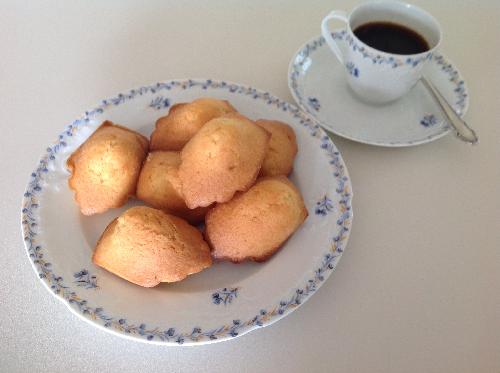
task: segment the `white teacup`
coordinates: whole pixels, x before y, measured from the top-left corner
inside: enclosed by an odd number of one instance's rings
[[[393,1],[375,1],[359,5],[349,14],[343,11],[334,10],[323,19],[321,26],[323,37],[339,61],[344,65],[348,82],[353,91],[363,100],[374,103],[386,103],[399,98],[408,92],[422,76],[424,66],[432,57],[441,42],[441,29],[435,18],[423,10],[410,4]],[[405,26],[421,35],[429,45],[429,49],[423,53],[405,55],[388,53],[372,48],[357,38],[353,31],[359,26],[372,22],[390,22]],[[342,34],[345,41],[341,44],[337,42],[328,28],[328,20],[336,19],[344,21],[347,25],[346,32]]]

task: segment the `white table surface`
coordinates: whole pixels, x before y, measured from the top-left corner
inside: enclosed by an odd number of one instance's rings
[[[0,117],[1,135],[0,232],[2,257],[0,283],[0,371],[95,372],[189,371],[198,372],[500,372],[500,85],[499,2],[414,0],[439,18],[444,30],[443,52],[457,65],[466,78],[472,102],[466,118],[477,129],[482,141],[477,147],[466,146],[450,136],[427,145],[404,149],[384,149],[333,138],[347,163],[353,184],[355,220],[348,248],[335,273],[304,306],[276,324],[228,342],[198,347],[161,347],[129,341],[93,328],[72,314],[42,286],[29,264],[20,234],[20,203],[25,184],[41,153],[66,124],[101,99],[136,86],[170,78],[209,77],[244,83],[269,91],[291,102],[286,79],[289,60],[298,47],[319,32],[320,21],[333,7],[350,10],[356,1],[55,1],[0,1]]]

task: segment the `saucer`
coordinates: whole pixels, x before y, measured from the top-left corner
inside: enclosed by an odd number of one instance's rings
[[[354,141],[379,146],[398,147],[418,145],[437,140],[450,132],[451,128],[447,123],[438,105],[419,81],[408,94],[396,101],[382,105],[369,104],[360,100],[349,87],[345,78],[345,69],[338,61],[322,37],[316,37],[300,48],[291,60],[288,75],[288,82],[291,93],[299,107],[319,122],[321,126],[335,134]],[[443,54],[435,53],[425,68],[424,75],[435,85],[445,98],[462,117],[467,112],[469,102],[467,88],[461,74]],[[346,47],[345,40],[346,32],[338,30],[332,33],[333,37]]]

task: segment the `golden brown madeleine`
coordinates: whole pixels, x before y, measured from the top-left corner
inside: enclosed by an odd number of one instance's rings
[[[212,264],[209,247],[198,230],[182,219],[159,210],[144,206],[132,207],[109,224],[103,233],[96,246],[93,256],[93,262],[118,276],[138,285],[146,287],[152,287],[157,285],[161,282],[174,282],[179,281],[190,275],[201,271]]]
[[[171,151],[157,151],[149,153],[142,168],[137,185],[137,197],[149,205],[185,219],[192,223],[198,223],[203,221],[205,215],[209,207],[197,208],[192,210],[187,207],[181,192],[181,186],[178,174],[178,169],[181,162],[180,153]]]
[[[260,176],[289,175],[293,168],[293,163],[298,150],[295,133],[289,125],[280,121],[260,119],[256,121],[256,124],[262,127],[272,134],[269,144],[269,148],[267,152],[260,172]]]
[[[106,121],[67,159],[67,166],[71,174],[68,184],[71,189],[75,191],[75,199],[84,215],[89,215],[101,213],[111,208],[119,207],[126,203],[129,197],[135,194],[137,181],[143,161],[148,153],[148,140],[143,136],[127,128]]]
[[[158,119],[154,130],[151,136],[151,150],[165,150],[180,151],[184,146],[205,123],[214,118],[228,113],[237,112],[227,101],[210,98],[200,98],[189,103],[175,104],[170,110],[168,115]]]
[[[179,168],[179,175],[182,186],[182,192],[188,208],[205,207],[215,202],[225,202],[231,199],[236,191],[245,191],[253,185],[259,172],[267,150],[270,134],[247,118],[239,114],[229,114],[214,119],[205,124],[202,128],[186,145],[181,153],[182,162]]]
[[[308,215],[302,196],[293,183],[283,176],[272,177],[259,179],[255,185],[246,192],[238,194],[229,202],[217,205],[207,213],[205,237],[212,248],[212,254],[214,258],[240,262],[245,260],[264,261],[273,255],[279,248],[298,228],[304,221]]]

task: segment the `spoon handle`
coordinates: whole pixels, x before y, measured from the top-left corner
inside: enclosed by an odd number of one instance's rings
[[[432,95],[438,103],[442,111],[445,115],[450,125],[455,129],[455,133],[457,137],[463,141],[468,143],[473,144],[477,143],[479,139],[474,130],[468,126],[468,125],[455,111],[433,84],[424,77],[422,77],[421,80],[423,84]]]

